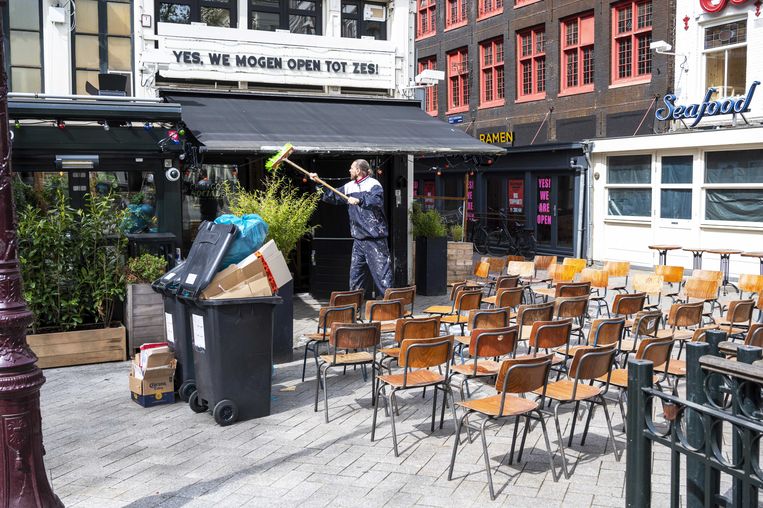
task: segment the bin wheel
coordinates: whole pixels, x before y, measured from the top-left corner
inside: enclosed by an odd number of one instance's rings
[[[187,381],[182,383],[178,390],[178,395],[181,400],[185,402],[188,402],[192,393],[196,390],[196,386],[194,381]]]
[[[231,401],[226,399],[219,402],[215,405],[213,412],[213,416],[216,422],[221,426],[227,426],[237,421],[239,412],[237,406]]]
[[[208,411],[208,406],[202,402],[201,398],[200,398],[197,390],[194,390],[190,395],[188,401],[190,407],[193,412],[198,413],[202,413]]]

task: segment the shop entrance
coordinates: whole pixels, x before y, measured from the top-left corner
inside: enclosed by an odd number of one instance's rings
[[[547,251],[558,252],[572,252],[574,235],[575,197],[574,192],[575,186],[574,175],[561,173],[539,173],[533,177],[533,183],[535,187],[536,209],[536,237],[538,248]]]

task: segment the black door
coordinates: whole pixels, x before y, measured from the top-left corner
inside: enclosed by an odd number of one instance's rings
[[[536,206],[536,238],[539,250],[572,254],[575,225],[575,179],[573,174],[553,173],[539,173],[533,176],[533,183],[535,187]]]

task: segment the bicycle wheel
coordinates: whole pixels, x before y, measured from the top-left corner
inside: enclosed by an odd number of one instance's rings
[[[473,238],[473,244],[474,248],[479,254],[484,255],[488,253],[487,240],[488,242],[488,235],[484,228],[479,228],[474,231]]]
[[[509,249],[508,239],[502,231],[494,231],[489,233],[487,239],[487,251],[490,256],[501,256],[506,255]]]
[[[537,245],[534,236],[530,231],[519,236],[518,246],[520,254],[529,259],[534,258],[536,254]]]

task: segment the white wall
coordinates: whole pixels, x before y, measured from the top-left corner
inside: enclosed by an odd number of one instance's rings
[[[48,94],[68,94],[72,93],[70,26],[70,18],[67,14],[65,23],[52,23],[50,7],[59,5],[58,0],[43,0],[41,4],[43,44],[43,58],[44,92]]]

